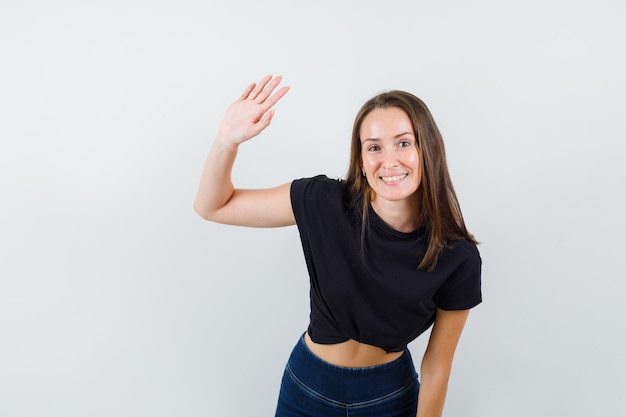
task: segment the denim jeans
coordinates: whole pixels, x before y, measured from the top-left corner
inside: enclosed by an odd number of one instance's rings
[[[418,378],[408,349],[398,358],[390,363],[364,368],[350,368],[337,366],[324,361],[310,352],[302,336],[292,352],[284,372],[275,417],[415,417],[419,387]]]

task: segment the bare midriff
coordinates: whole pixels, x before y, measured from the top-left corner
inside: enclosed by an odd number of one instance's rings
[[[319,344],[312,341],[308,333],[304,334],[304,341],[311,352],[321,359],[334,365],[353,368],[374,366],[390,362],[401,356],[403,352],[395,352],[387,353],[384,349],[370,345],[361,343],[351,339],[345,342],[334,344]]]

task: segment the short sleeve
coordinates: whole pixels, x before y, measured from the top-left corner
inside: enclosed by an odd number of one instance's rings
[[[312,180],[309,178],[301,178],[293,181],[291,185],[290,196],[293,210],[297,223],[300,223],[300,220],[306,215],[305,211],[308,205],[306,199],[306,191],[310,187]]]
[[[466,241],[461,241],[456,243],[452,250],[453,256],[458,262],[456,267],[437,292],[436,299],[436,305],[443,310],[462,310],[469,309],[474,307],[482,302],[481,279],[481,273],[482,261],[478,250],[474,244]],[[451,254],[446,254],[443,256],[450,256]]]
[[[313,222],[320,210],[326,207],[337,203],[337,192],[340,192],[341,186],[339,182],[331,179],[324,175],[319,175],[314,177],[297,179],[292,182],[290,192],[292,207],[296,221],[299,226]]]

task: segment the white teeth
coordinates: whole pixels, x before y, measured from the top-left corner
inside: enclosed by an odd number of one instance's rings
[[[384,182],[396,182],[401,180],[407,175],[405,174],[401,175],[400,175],[389,177],[381,177]]]

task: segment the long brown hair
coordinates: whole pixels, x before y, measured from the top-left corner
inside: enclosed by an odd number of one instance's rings
[[[362,249],[365,245],[367,228],[367,213],[371,198],[372,190],[362,172],[362,151],[360,133],[362,122],[369,113],[375,109],[397,108],[405,112],[411,121],[417,141],[416,145],[419,151],[422,174],[421,183],[417,190],[419,203],[421,224],[426,227],[428,235],[428,248],[417,268],[430,270],[434,270],[441,250],[453,241],[464,240],[477,244],[475,239],[466,228],[458,200],[448,172],[443,139],[429,110],[423,101],[411,94],[403,91],[396,90],[377,95],[366,102],[357,114],[353,125],[350,164],[346,181],[352,196],[352,203],[361,209],[361,235]]]

